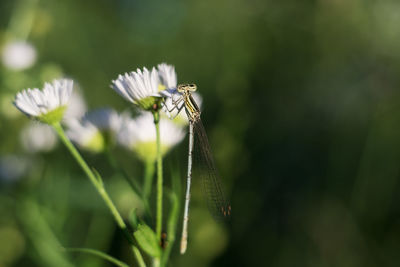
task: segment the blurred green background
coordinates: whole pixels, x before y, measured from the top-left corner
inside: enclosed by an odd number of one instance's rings
[[[215,223],[204,206],[204,200],[198,187],[194,188],[191,210],[189,253],[181,257],[175,245],[170,266],[400,266],[400,186],[398,182],[400,173],[400,2],[393,0],[287,0],[283,1],[203,0],[188,1],[72,0],[1,0],[0,5],[0,49],[13,40],[29,41],[36,51],[36,60],[31,67],[19,71],[2,64],[0,68],[0,266],[112,266],[89,255],[59,252],[57,246],[97,248],[129,263],[134,262],[127,245],[95,191],[62,145],[46,153],[28,153],[21,147],[20,131],[30,121],[16,111],[11,102],[16,92],[24,88],[42,87],[43,82],[59,77],[70,77],[78,83],[90,108],[108,106],[123,112],[129,105],[108,86],[118,74],[163,62],[175,64],[179,82],[196,82],[203,97],[203,118],[221,176],[232,205],[232,218],[228,227]],[[110,192],[124,215],[128,214],[135,202],[123,181],[113,173],[104,156],[84,153],[85,158],[103,174]],[[187,139],[168,155],[164,166],[167,187],[174,172],[185,173]],[[132,177],[140,177],[143,168],[138,159],[126,157],[126,152],[117,150],[115,154]]]

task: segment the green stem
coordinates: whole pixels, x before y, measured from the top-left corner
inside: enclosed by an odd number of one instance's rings
[[[151,211],[149,203],[150,203],[150,198],[153,181],[154,174],[154,170],[155,162],[153,161],[146,161],[145,164],[145,173],[142,191],[143,193],[142,197],[146,212],[146,213],[150,220],[152,220],[153,216],[152,212]]]
[[[158,111],[157,111],[153,113],[154,117],[154,121],[156,129],[156,134],[157,156],[157,203],[156,224],[156,230],[157,238],[161,241],[162,221],[162,212],[163,184],[162,162],[161,146],[160,133],[160,123],[159,125],[160,116]]]
[[[148,200],[151,194],[151,190],[153,181],[154,173],[154,166],[155,166],[154,162],[155,161],[149,160],[145,162],[145,173],[143,189],[143,194],[145,199]]]
[[[100,195],[111,212],[114,218],[118,225],[122,230],[133,248],[133,250],[137,249],[134,244],[134,240],[132,236],[129,232],[126,225],[114,204],[105,189],[102,181],[100,175],[96,176],[84,160],[75,147],[67,137],[62,127],[59,122],[52,125],[55,130],[63,143],[69,150],[75,159],[81,167]],[[135,254],[139,263],[144,261],[139,251]]]
[[[135,256],[140,267],[146,267],[146,265],[141,254],[139,249],[135,246],[132,246],[132,250]]]

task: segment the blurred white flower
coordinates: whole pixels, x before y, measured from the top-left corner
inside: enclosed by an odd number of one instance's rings
[[[10,69],[15,70],[22,70],[31,67],[35,62],[37,57],[37,53],[35,48],[30,44],[26,42],[20,41],[13,41],[6,44],[3,48],[2,55],[2,59],[4,66]]]
[[[114,110],[110,108],[100,108],[102,109],[98,109],[91,111],[85,115],[83,119],[90,122],[91,123],[95,126],[101,131],[110,131],[116,133],[119,129],[121,123],[121,119],[118,113]]]
[[[73,80],[62,79],[60,80],[54,80],[52,84],[45,83],[43,90],[36,89],[28,89],[18,93],[15,99],[14,104],[18,109],[29,117],[37,119],[42,122],[52,124],[60,121],[63,116],[73,89]]]
[[[84,116],[81,120],[73,119],[65,120],[68,127],[67,135],[72,141],[80,146],[80,147],[93,152],[101,152],[107,145],[115,143],[116,136],[121,124],[121,119],[119,115],[115,110],[108,108],[104,108],[91,111]]]
[[[52,128],[47,125],[38,123],[32,122],[23,129],[20,134],[20,140],[24,150],[30,153],[44,152],[48,152],[52,150],[56,145],[58,140],[56,135],[53,131]]]
[[[173,65],[165,64],[167,63],[162,63],[157,66],[157,67],[161,84],[167,89],[174,88],[178,87],[177,86],[177,75],[175,71],[175,67]]]
[[[1,180],[10,181],[16,180],[26,173],[29,167],[29,162],[26,158],[17,156],[15,155],[5,155],[0,157],[0,178]]]
[[[119,75],[117,79],[112,81],[112,88],[119,94],[127,100],[137,105],[145,110],[150,110],[157,101],[161,96],[158,92],[159,78],[157,70],[153,67],[151,71],[148,71],[145,67],[142,72],[139,68],[136,72],[125,73],[124,75]]]
[[[68,128],[66,134],[70,140],[80,147],[86,150],[93,152],[99,152],[104,149],[105,143],[103,136],[97,127],[88,121],[81,121],[77,119],[70,119],[66,121],[66,123]]]
[[[142,161],[156,161],[156,131],[154,125],[154,119],[152,115],[148,113],[145,113],[134,119],[130,118],[126,113],[122,117],[122,121],[118,137],[118,142],[126,148],[135,152]],[[180,127],[170,121],[169,119],[161,118],[160,120],[161,150],[163,156],[174,146],[183,140],[186,132]]]
[[[71,95],[70,99],[68,103],[68,106],[65,112],[64,117],[66,120],[74,118],[81,118],[87,111],[87,105],[85,100],[80,90],[74,90]]]

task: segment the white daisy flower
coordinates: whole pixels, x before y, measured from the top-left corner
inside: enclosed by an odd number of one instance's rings
[[[20,136],[20,141],[24,150],[30,153],[47,152],[51,151],[57,143],[57,137],[53,130],[47,125],[32,122],[21,131]]]
[[[100,152],[104,149],[105,145],[105,141],[102,134],[96,126],[86,120],[81,121],[77,119],[71,119],[66,122],[67,128],[66,134],[70,140],[76,144],[83,149],[93,152]]]
[[[157,66],[158,72],[160,79],[161,85],[166,88],[164,89],[176,88],[177,86],[177,75],[174,67],[175,66],[164,63],[162,63]]]
[[[73,89],[73,80],[62,79],[60,80],[54,80],[52,84],[45,83],[43,90],[36,89],[28,89],[18,93],[13,104],[22,112],[31,118],[37,119],[42,122],[49,124],[53,124],[59,122],[63,116]]]
[[[151,110],[161,97],[161,96],[158,92],[159,79],[157,70],[153,67],[151,71],[150,71],[145,68],[144,67],[142,72],[139,68],[136,72],[125,73],[124,75],[119,75],[117,79],[112,81],[112,88],[119,94],[127,100],[139,106],[145,110]]]
[[[140,115],[138,118],[133,119],[126,115],[123,116],[121,127],[117,137],[119,143],[126,148],[135,152],[142,161],[155,161],[157,156],[156,149],[156,133],[154,125],[154,119],[152,115],[148,113]],[[168,118],[160,118],[161,148],[163,157],[171,148],[183,140],[186,132],[180,127],[171,122]]]
[[[12,70],[23,70],[33,66],[36,61],[37,55],[36,49],[30,44],[26,42],[22,41],[13,41],[6,44],[3,49],[2,54],[2,59],[4,66]]]

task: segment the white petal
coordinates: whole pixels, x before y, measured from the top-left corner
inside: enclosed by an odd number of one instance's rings
[[[177,86],[177,75],[175,71],[175,67],[173,65],[169,65],[165,63],[162,63],[157,66],[158,70],[159,78],[160,76],[160,81],[163,85],[167,87],[167,89],[172,88],[176,88]]]

